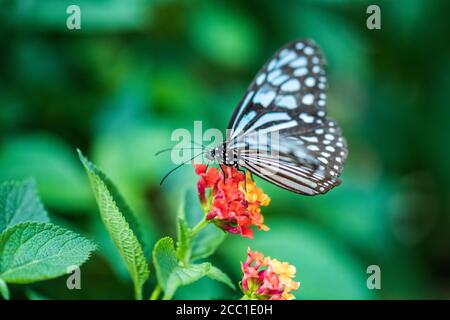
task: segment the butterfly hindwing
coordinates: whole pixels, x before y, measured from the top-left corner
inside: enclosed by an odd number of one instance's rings
[[[240,145],[237,151],[241,160],[241,165],[262,178],[282,187],[295,192],[308,195],[313,195],[326,192],[340,183],[339,176],[347,156],[346,140],[341,136],[341,131],[334,120],[327,120],[323,126],[314,130],[298,134],[291,132],[281,135],[276,142],[262,143],[256,139],[245,139],[246,145]]]

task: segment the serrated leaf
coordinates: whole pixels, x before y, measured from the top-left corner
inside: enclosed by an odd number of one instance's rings
[[[142,241],[139,240],[139,232],[133,214],[114,186],[104,173],[97,168],[83,156],[78,149],[80,159],[84,166],[90,180],[99,209],[102,220],[110,235],[115,245],[125,262],[134,284],[136,298],[142,299],[142,287],[149,276],[149,270],[142,246]]]
[[[88,259],[95,246],[92,242],[73,232],[49,223],[25,222],[7,229],[0,236],[0,278],[9,283],[27,283],[54,278],[66,274],[68,267],[81,265]]]
[[[89,176],[89,172],[98,177],[104,184],[108,190],[115,202],[117,206],[128,223],[133,232],[141,244],[144,244],[142,233],[141,231],[135,215],[125,200],[120,193],[115,185],[103,171],[102,171],[85,157],[83,155],[79,149],[78,151],[79,157],[84,166],[87,171],[89,170],[88,174]]]
[[[191,261],[206,258],[212,255],[223,242],[226,238],[226,233],[219,229],[213,225],[208,225],[196,235],[192,242],[192,248]]]
[[[3,298],[3,299],[8,300],[10,299],[10,295],[8,287],[5,281],[0,278],[0,296],[4,297]]]
[[[155,245],[153,251],[153,262],[155,267],[158,283],[165,292],[166,289],[166,285],[169,277],[171,273],[178,265],[174,243],[173,239],[169,237],[164,237],[159,240]]]
[[[29,179],[21,182],[5,182],[0,185],[0,233],[4,230],[16,224],[27,221],[48,222],[49,220],[47,213],[42,204],[38,196],[35,183],[33,179]]]
[[[207,275],[211,267],[211,263],[203,263],[201,264],[192,265],[184,267],[179,266],[174,269],[171,273],[167,281],[165,293],[163,297],[164,301],[172,298],[175,292],[178,287],[190,284],[194,282]]]
[[[216,267],[212,266],[211,267],[209,271],[208,270],[207,276],[212,279],[223,283],[225,284],[234,290],[235,290],[235,286],[232,281],[227,274],[226,275],[223,271]]]
[[[176,255],[178,260],[182,262],[186,265],[189,264],[192,249],[191,248],[192,237],[191,236],[191,231],[187,223],[182,217],[178,217],[177,222],[177,242]]]

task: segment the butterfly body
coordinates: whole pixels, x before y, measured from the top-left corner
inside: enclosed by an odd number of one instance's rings
[[[221,164],[228,166],[235,167],[239,167],[239,159],[237,150],[231,150],[227,148],[227,143],[225,142],[217,147],[216,147],[205,154],[205,158],[211,161],[214,161]]]
[[[339,177],[348,154],[346,142],[337,123],[327,117],[326,102],[326,80],[324,68],[325,61],[317,45],[311,40],[301,40],[289,43],[276,52],[256,75],[234,112],[229,122],[226,142],[210,151],[205,157],[224,165],[245,168],[260,177],[276,185],[299,194],[310,195],[323,194],[340,184]]]

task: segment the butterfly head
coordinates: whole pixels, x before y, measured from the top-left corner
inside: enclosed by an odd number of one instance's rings
[[[224,151],[224,149],[222,145],[219,146],[214,148],[208,151],[205,156],[206,158],[207,159],[211,161],[216,161],[219,163],[223,163],[224,155],[223,149]]]
[[[225,143],[215,148],[210,150],[205,154],[205,158],[211,161],[214,161],[220,164],[229,165],[229,166],[233,166],[237,165],[237,157],[234,152],[230,151],[232,150],[227,150],[226,143]]]
[[[205,158],[208,160],[212,161],[216,160],[216,155],[218,152],[218,148],[213,148],[215,149],[212,149],[205,153]]]

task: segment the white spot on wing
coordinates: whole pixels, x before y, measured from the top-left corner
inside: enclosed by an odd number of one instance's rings
[[[270,71],[274,68],[277,62],[276,58],[275,60],[274,58],[273,61],[272,59],[268,65],[267,70]]]
[[[304,48],[305,46],[303,42],[298,42],[296,45],[296,49],[300,50]]]
[[[313,48],[308,46],[309,47],[305,47],[304,49],[304,53],[307,55],[312,55],[314,53],[314,49]]]
[[[307,95],[303,96],[302,101],[303,104],[310,105],[314,102],[314,95],[312,94],[305,94]]]
[[[299,117],[303,122],[308,123],[312,123],[314,121],[314,117],[306,113],[301,113],[299,116]]]
[[[303,76],[307,74],[308,74],[308,72],[307,68],[303,67],[302,67],[295,69],[293,74],[298,77]]]
[[[298,91],[300,88],[300,82],[296,79],[291,79],[282,85],[281,88],[284,91],[292,92],[294,91]]]
[[[315,145],[308,145],[307,148],[308,149],[312,151],[319,151],[319,148]]]
[[[318,157],[317,159],[323,163],[326,164],[328,163],[328,160],[322,157]]]
[[[282,73],[280,69],[276,69],[274,70],[269,73],[267,78],[269,82],[270,82],[277,77]]]
[[[303,67],[307,65],[307,61],[306,57],[302,56],[300,57],[299,57],[290,63],[289,66],[293,67],[294,68]]]
[[[260,104],[264,107],[268,107],[275,97],[276,95],[275,91],[271,90],[272,89],[267,90],[267,89],[263,87],[262,89],[261,87],[253,98],[253,103],[256,104]]]
[[[273,85],[278,86],[288,79],[289,77],[290,76],[284,74],[276,78],[271,82]]]
[[[263,83],[266,77],[266,74],[265,73],[261,73],[257,78],[256,80],[256,84],[259,86]]]
[[[291,61],[297,57],[297,54],[293,51],[289,50],[282,56],[283,51],[280,55],[281,59],[278,62],[276,66],[279,68],[283,66]]]
[[[317,143],[318,142],[318,138],[314,136],[310,137],[306,136],[301,136],[299,137],[305,141],[309,142],[313,142]]]
[[[313,87],[315,85],[316,81],[314,77],[307,77],[305,80],[305,84],[310,87]]]
[[[279,96],[275,101],[275,102],[278,106],[283,107],[290,109],[294,109],[298,106],[297,105],[295,98],[291,95],[286,95],[288,96]]]

